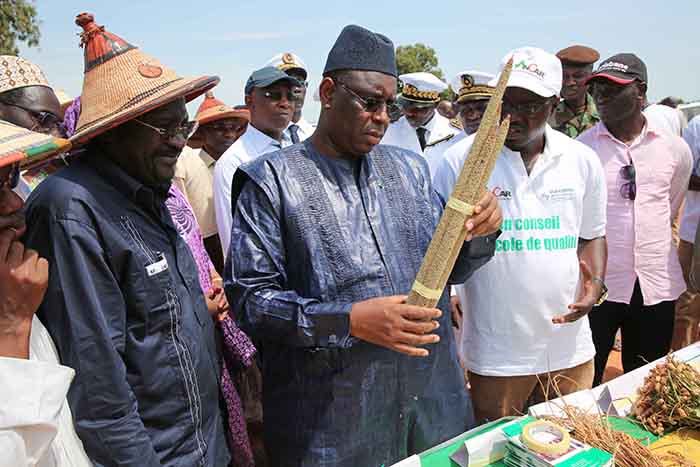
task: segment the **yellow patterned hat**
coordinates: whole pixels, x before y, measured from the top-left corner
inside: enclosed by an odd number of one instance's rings
[[[41,86],[50,87],[46,78],[42,70],[36,65],[20,57],[8,55],[0,55],[0,94],[15,89],[31,86]]]

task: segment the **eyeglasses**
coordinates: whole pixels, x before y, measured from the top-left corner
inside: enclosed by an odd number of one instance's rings
[[[362,106],[364,111],[372,113],[385,109],[388,111],[389,108],[395,104],[396,101],[380,99],[372,97],[363,97],[349,87],[345,84],[337,80],[336,83],[357,100]]]
[[[621,168],[619,173],[623,180],[627,181],[621,185],[620,190],[620,194],[623,199],[634,201],[636,197],[636,172],[635,168],[632,163],[626,165]]]
[[[224,133],[230,132],[237,133],[242,131],[246,129],[247,124],[239,125],[231,124],[215,123],[206,125],[206,128],[217,132]]]
[[[537,113],[544,107],[547,102],[546,100],[541,102],[535,103],[527,103],[516,105],[508,102],[504,100],[502,103],[502,113],[504,114],[533,115]]]
[[[5,180],[0,181],[0,191],[4,190],[6,187],[12,190],[16,188],[19,184],[20,172],[20,167],[18,163],[13,164],[10,172],[8,176]]]
[[[263,95],[267,98],[275,102],[281,101],[283,96],[283,91],[272,91],[268,90],[263,92]],[[300,100],[301,95],[300,91],[289,90],[284,94],[289,102],[295,102]]]
[[[177,127],[167,129],[156,127],[138,119],[134,119],[134,121],[144,126],[149,128],[157,133],[165,140],[169,140],[179,136],[187,140],[194,134],[198,127],[198,121],[189,121]]]
[[[35,123],[29,130],[34,132],[38,129],[49,130],[59,127],[63,119],[50,112],[44,111],[36,111],[16,104],[3,101],[0,101],[2,104],[20,109],[31,115]]]

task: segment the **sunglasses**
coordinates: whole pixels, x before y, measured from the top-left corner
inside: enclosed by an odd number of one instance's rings
[[[540,111],[544,107],[547,102],[546,100],[541,102],[535,103],[527,103],[516,105],[508,102],[504,100],[502,103],[502,113],[505,114],[531,115],[529,116],[534,115]]]
[[[10,172],[5,180],[0,181],[0,192],[6,188],[12,190],[16,188],[19,184],[20,172],[20,168],[19,163],[13,164]]]
[[[246,129],[247,123],[242,125],[228,124],[222,124],[207,124],[206,128],[217,132],[224,133],[230,132],[237,133]]]
[[[134,121],[154,131],[160,135],[163,140],[170,140],[176,137],[180,137],[187,140],[194,134],[198,127],[198,121],[189,121],[179,126],[165,129],[151,125],[138,119],[134,119]]]
[[[621,185],[620,190],[620,194],[623,199],[627,199],[631,201],[634,201],[636,197],[636,184],[635,180],[636,176],[636,171],[632,163],[631,163],[620,168],[620,175],[626,182]]]
[[[336,81],[337,84],[349,94],[359,103],[360,103],[364,111],[374,113],[386,109],[388,113],[388,109],[395,105],[395,101],[391,100],[380,99],[372,97],[361,97],[358,93],[341,81]]]
[[[2,104],[20,109],[27,113],[31,116],[35,123],[30,129],[30,131],[35,131],[38,129],[50,130],[57,127],[62,123],[62,119],[53,113],[44,111],[36,111],[16,104],[3,101],[0,101]]]
[[[284,94],[289,102],[295,102],[301,99],[300,92],[298,91],[289,90],[284,93],[278,90],[266,90],[268,91],[263,91],[263,95],[268,99],[275,102],[280,102]]]

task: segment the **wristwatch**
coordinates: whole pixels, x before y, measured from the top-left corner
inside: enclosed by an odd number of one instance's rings
[[[601,305],[608,297],[608,289],[606,285],[603,280],[599,277],[593,277],[590,281],[597,283],[601,288],[601,294],[597,302],[592,306],[596,307]]]

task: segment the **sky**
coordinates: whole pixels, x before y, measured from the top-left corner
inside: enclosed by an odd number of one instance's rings
[[[293,52],[300,56],[309,69],[310,88],[318,85],[327,54],[344,25],[357,24],[386,35],[398,46],[423,42],[436,50],[440,67],[448,79],[465,69],[495,73],[500,60],[509,50],[521,46],[536,46],[552,52],[573,44],[583,44],[597,49],[603,59],[619,52],[634,52],[647,64],[649,79],[649,99],[653,102],[669,95],[679,96],[688,101],[700,99],[700,48],[692,45],[700,17],[700,0],[592,0],[572,2],[543,0],[455,1],[430,2],[405,0],[400,2],[358,0],[334,1],[307,0],[298,2],[221,0],[124,0],[120,1],[38,0],[37,5],[42,36],[38,48],[21,48],[21,55],[42,67],[52,85],[74,96],[80,94],[82,86],[83,58],[78,35],[80,28],[74,24],[75,15],[84,11],[94,13],[97,22],[183,75],[218,75],[222,82],[213,90],[217,97],[231,105],[243,103],[243,88],[249,74],[279,52]],[[310,90],[303,115],[309,120],[316,121],[319,110]],[[201,98],[189,105],[190,113],[195,112]]]

